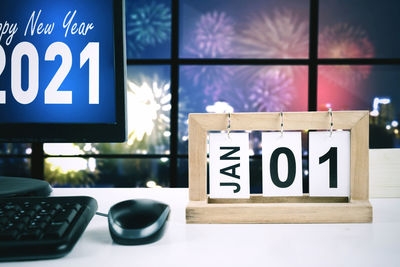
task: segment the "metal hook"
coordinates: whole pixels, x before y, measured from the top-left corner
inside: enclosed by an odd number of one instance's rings
[[[329,108],[328,110],[330,118],[330,137],[332,136],[333,128],[333,117],[332,108]]]
[[[227,131],[228,137],[230,140],[231,136],[230,138],[231,124],[231,114],[229,111],[228,116],[228,120]]]
[[[280,116],[281,122],[280,124],[281,128],[280,133],[281,131],[281,136],[283,136],[283,112],[280,112]]]

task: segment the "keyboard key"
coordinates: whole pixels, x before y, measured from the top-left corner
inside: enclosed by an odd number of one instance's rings
[[[77,211],[73,209],[74,210],[66,210],[57,214],[54,218],[54,221],[59,222],[65,221],[72,222],[77,213]]]
[[[55,239],[59,238],[65,233],[68,228],[69,224],[68,222],[64,221],[63,223],[59,223],[59,224],[56,223],[50,226],[49,227],[46,232],[44,238],[49,239]]]
[[[47,216],[39,215],[40,216],[35,216],[37,217],[33,220],[39,222],[45,222],[47,223],[52,220],[51,216]]]
[[[14,222],[10,221],[9,221],[7,225],[5,227],[6,230],[12,229],[15,225]]]
[[[37,204],[33,206],[32,210],[37,211],[43,208],[42,207],[40,204]]]
[[[5,214],[7,217],[11,217],[15,216],[17,212],[14,210],[7,210],[5,213]]]
[[[32,221],[28,224],[27,228],[30,229],[35,229],[39,228],[39,222],[37,221]]]
[[[79,211],[79,210],[81,207],[81,205],[77,203],[68,203],[66,207],[69,209],[74,209],[75,211]]]
[[[59,203],[56,203],[53,207],[53,209],[57,211],[63,208],[62,207]]]
[[[13,203],[12,202],[8,202],[4,207],[4,209],[8,210],[12,210],[16,208],[15,207]]]
[[[32,217],[37,213],[33,210],[29,210],[24,213],[29,217]]]
[[[28,216],[24,216],[22,217],[21,218],[21,223],[26,224],[30,221],[30,217]]]

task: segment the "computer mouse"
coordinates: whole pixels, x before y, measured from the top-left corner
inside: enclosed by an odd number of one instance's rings
[[[116,243],[126,245],[137,245],[155,242],[161,238],[165,230],[170,211],[169,205],[154,200],[146,199],[136,199],[134,200],[128,200],[120,202],[112,206],[109,211],[108,216],[109,230],[112,238]]]

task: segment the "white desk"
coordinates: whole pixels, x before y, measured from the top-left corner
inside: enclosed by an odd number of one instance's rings
[[[97,199],[100,212],[106,213],[114,203],[131,198],[151,198],[168,203],[171,207],[170,222],[163,238],[156,243],[139,246],[121,246],[112,242],[108,229],[107,218],[98,216],[94,217],[83,235],[71,252],[65,257],[54,260],[0,263],[0,266],[59,267],[66,266],[70,267],[129,266],[139,267],[144,266],[170,267],[221,266],[325,266],[400,266],[400,199],[372,199],[374,222],[370,224],[301,224],[227,225],[186,225],[185,220],[185,208],[188,201],[188,189],[55,189],[52,195],[88,195]]]

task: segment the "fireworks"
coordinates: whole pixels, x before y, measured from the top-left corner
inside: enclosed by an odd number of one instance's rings
[[[171,107],[170,100],[171,102],[170,83],[168,82],[160,82],[156,76],[152,80],[146,77],[142,77],[140,82],[128,81],[127,99],[128,101],[127,109],[128,117],[128,144],[132,144],[136,141],[142,141],[146,135],[150,138],[151,145],[160,145],[165,138],[169,136],[170,114]]]
[[[287,77],[284,73],[276,69],[270,68],[270,69],[253,79],[249,80],[247,85],[243,86],[235,86],[228,90],[225,90],[220,96],[219,101],[224,101],[234,108],[235,112],[268,112],[285,110],[291,105],[294,98],[295,90],[292,79]],[[249,70],[257,71],[257,67],[248,67]]]
[[[130,58],[136,58],[140,57],[141,53],[144,49],[144,46],[139,42],[129,39],[127,41],[127,57]]]
[[[223,91],[228,88],[231,80],[234,75],[234,68],[230,66],[220,66],[200,65],[196,66],[192,65],[182,66],[182,71],[188,78],[192,80],[194,86],[201,86],[203,91],[205,95],[210,95],[213,100],[217,100]]]
[[[322,58],[369,58],[374,56],[374,50],[372,45],[368,38],[366,32],[360,28],[351,26],[342,22],[331,27],[326,27],[323,31],[320,37],[319,56]]]
[[[191,57],[206,58],[215,58],[228,57],[232,51],[232,45],[235,35],[233,20],[223,12],[214,11],[201,15],[196,24],[193,37],[187,46],[185,46],[185,51],[188,52]],[[181,68],[187,77],[193,81],[193,85],[202,87],[206,95],[211,95],[215,101],[229,82],[233,75],[233,68],[224,66],[203,66],[185,66]]]
[[[233,108],[235,112],[252,112],[252,104],[249,98],[248,92],[242,87],[233,87],[228,90],[225,90],[221,95],[219,99],[219,101],[226,102]]]
[[[295,91],[292,84],[292,80],[288,78],[281,72],[277,70],[271,70],[253,81],[250,87],[249,92],[249,99],[252,103],[252,109],[259,112],[271,112],[284,111],[289,107],[293,100]]]
[[[353,27],[343,23],[339,23],[331,27],[326,27],[322,32],[319,39],[320,42],[319,57],[324,58],[369,58],[374,56],[374,49],[372,44],[369,40],[365,31],[357,27]],[[345,66],[325,66],[320,68],[321,74],[343,87],[354,87],[359,81],[363,80],[369,76],[371,70],[371,66],[349,65]]]
[[[169,40],[171,31],[171,13],[170,8],[161,3],[152,2],[152,3],[141,7],[133,6],[130,13],[128,13],[127,19],[128,51],[130,53],[137,57],[143,51],[146,46],[155,46],[156,44],[160,44]]]
[[[288,10],[275,10],[271,16],[264,13],[258,16],[253,17],[251,21],[241,30],[238,39],[238,52],[241,57],[250,58],[306,58],[308,55],[308,20],[302,20],[292,12]]]
[[[233,20],[223,12],[213,11],[215,12],[209,12],[201,16],[199,20],[196,24],[196,28],[194,32],[194,36],[193,40],[185,49],[188,53],[195,57],[202,58],[209,58],[226,57],[230,55],[232,51],[232,45],[235,35]]]
[[[288,10],[277,10],[270,15],[264,13],[253,17],[239,32],[237,40],[237,52],[240,57],[247,58],[304,58],[308,57],[308,43],[309,29],[307,20],[303,20],[293,12]],[[240,75],[251,79],[255,79],[271,69],[269,66],[258,68],[254,73],[254,68],[249,69],[246,65],[238,69]],[[296,74],[296,70],[301,70],[301,68],[282,66],[274,66],[275,69],[286,74],[287,76],[292,77]],[[302,71],[301,75],[305,75]]]

